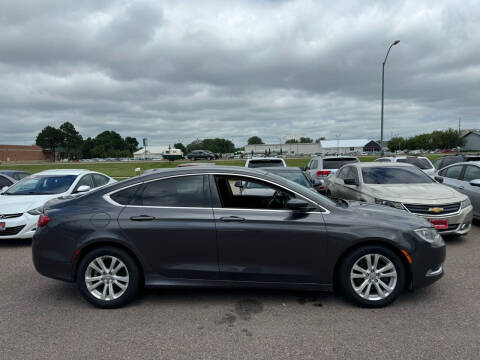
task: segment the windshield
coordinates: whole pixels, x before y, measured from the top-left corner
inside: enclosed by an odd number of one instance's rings
[[[38,175],[32,175],[23,179],[11,186],[5,194],[8,195],[38,195],[59,194],[67,191],[75,180],[77,176],[73,175],[54,176]]]
[[[375,167],[362,168],[363,183],[368,184],[411,184],[430,183],[434,182],[429,176],[415,168]]]
[[[306,187],[311,188],[312,186],[303,172],[299,171],[280,171],[270,170],[268,171],[277,175],[290,180],[296,183]]]
[[[359,160],[355,158],[334,158],[330,159],[323,159],[323,169],[338,169],[344,165],[350,163],[355,163],[359,162]]]
[[[397,162],[404,163],[408,163],[414,165],[419,168],[422,169],[430,169],[433,167],[432,166],[427,159],[419,158],[404,158],[402,159],[397,159]]]
[[[274,160],[250,160],[248,164],[249,169],[250,168],[267,167],[283,167],[283,161],[279,159],[278,160],[272,159]]]

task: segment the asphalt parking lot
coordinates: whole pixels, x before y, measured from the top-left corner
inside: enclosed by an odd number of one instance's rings
[[[99,310],[86,303],[79,295],[74,285],[44,278],[33,269],[30,243],[0,242],[0,359],[65,359],[78,358],[101,359],[279,359],[327,359],[332,358],[379,359],[478,359],[480,352],[480,224],[477,223],[467,237],[447,240],[448,245],[445,277],[432,286],[412,293],[407,293],[391,306],[383,309],[362,309],[351,305],[338,295],[282,291],[230,290],[164,290],[146,291],[142,298],[126,308],[112,310]]]

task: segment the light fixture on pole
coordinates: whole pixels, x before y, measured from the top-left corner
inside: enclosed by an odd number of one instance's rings
[[[389,47],[385,58],[383,63],[382,64],[382,83],[381,104],[381,138],[380,142],[381,150],[381,154],[383,157],[384,153],[383,135],[384,123],[384,77],[385,65],[390,51],[393,46],[398,44],[399,42],[400,44],[400,40],[395,40]]]

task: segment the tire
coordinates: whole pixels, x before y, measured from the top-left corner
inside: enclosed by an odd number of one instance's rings
[[[398,256],[391,249],[381,246],[371,245],[356,249],[346,255],[339,268],[339,272],[338,276],[340,288],[347,299],[359,306],[371,308],[379,308],[391,304],[403,291],[405,287],[406,277],[406,273],[404,265]],[[375,258],[377,258],[377,271],[375,276],[370,267],[369,274],[364,270],[368,268],[368,257],[373,266],[375,263]],[[383,276],[379,276],[378,270],[386,267],[387,265],[390,267],[382,272]],[[360,267],[363,271],[358,270]],[[393,270],[390,266],[393,265]]]
[[[134,259],[127,253],[120,249],[112,247],[103,247],[93,250],[85,255],[81,260],[78,267],[76,283],[79,290],[82,295],[87,301],[96,306],[102,308],[115,308],[123,306],[131,302],[139,293],[141,286],[141,273]],[[102,280],[90,280],[89,283],[91,290],[87,288],[86,276],[98,278],[102,276]],[[102,270],[101,264],[98,259],[102,259],[104,267],[109,272],[104,272],[103,276],[99,270]],[[111,272],[117,269],[115,273]]]

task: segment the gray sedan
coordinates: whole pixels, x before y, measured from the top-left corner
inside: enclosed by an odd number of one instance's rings
[[[443,184],[447,185],[468,196],[470,199],[473,206],[473,217],[480,220],[480,161],[468,162],[458,163],[444,168],[438,172],[437,179],[443,182]]]

